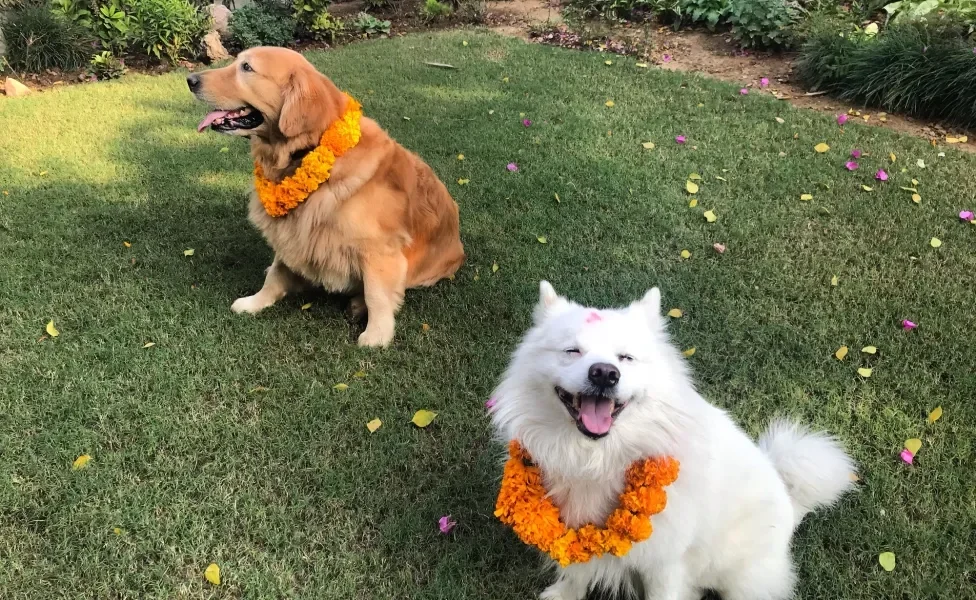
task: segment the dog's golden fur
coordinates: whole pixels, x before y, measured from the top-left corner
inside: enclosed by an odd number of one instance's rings
[[[352,308],[356,313],[368,312],[367,328],[359,338],[360,345],[386,346],[394,336],[394,316],[408,288],[431,285],[455,272],[465,259],[459,235],[459,210],[446,188],[426,163],[394,141],[374,120],[363,117],[361,142],[337,160],[327,181],[302,204],[283,217],[270,217],[252,190],[248,215],[276,253],[262,289],[255,295],[236,300],[231,308],[236,312],[256,313],[305,284],[321,285],[329,291],[353,293]],[[232,132],[250,137],[252,154],[269,179],[277,181],[295,171],[305,153],[317,145],[324,130],[343,113],[347,100],[340,90],[298,53],[280,48],[253,48],[245,51],[229,66],[200,73],[193,89],[198,97],[221,109],[233,110],[247,105],[261,112],[265,121],[255,129]]]

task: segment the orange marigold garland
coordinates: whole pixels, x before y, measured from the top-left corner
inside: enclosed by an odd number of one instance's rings
[[[650,517],[664,510],[666,503],[666,495],[663,488],[678,479],[679,462],[671,457],[643,459],[632,464],[626,472],[626,486],[620,496],[619,507],[612,512],[602,528],[591,524],[575,529],[569,528],[560,520],[559,509],[547,495],[539,468],[532,463],[531,458],[518,442],[514,440],[509,445],[509,459],[505,465],[503,479],[494,514],[504,523],[509,526],[524,543],[538,547],[564,567],[572,563],[581,563],[606,553],[619,557],[625,555],[634,543],[648,539],[652,532]]]
[[[285,215],[304,201],[326,181],[330,178],[332,168],[336,160],[357,144],[361,138],[360,121],[362,114],[361,105],[353,98],[346,95],[348,101],[343,115],[329,126],[322,136],[319,145],[305,156],[294,174],[277,183],[266,178],[260,165],[255,162],[255,188],[259,198],[267,213],[273,217],[280,217]]]

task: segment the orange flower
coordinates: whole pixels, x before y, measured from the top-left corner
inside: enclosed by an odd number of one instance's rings
[[[663,488],[678,479],[679,462],[671,457],[643,459],[631,465],[626,472],[626,486],[620,496],[619,506],[607,519],[604,527],[588,524],[578,529],[568,528],[560,519],[559,510],[547,495],[539,468],[532,464],[531,457],[514,439],[509,446],[510,457],[505,466],[502,484],[496,504],[495,516],[511,528],[524,543],[538,547],[564,567],[572,563],[586,562],[593,557],[609,553],[619,557],[625,555],[634,543],[648,539],[652,532],[650,517],[664,510],[666,503],[666,495]]]
[[[260,165],[255,163],[255,187],[259,198],[267,213],[273,217],[283,216],[303,202],[326,181],[330,178],[332,168],[336,160],[357,144],[361,136],[360,121],[362,114],[361,105],[354,99],[347,95],[347,105],[343,115],[329,126],[320,139],[320,145],[304,157],[301,164],[294,174],[277,183],[266,178]]]

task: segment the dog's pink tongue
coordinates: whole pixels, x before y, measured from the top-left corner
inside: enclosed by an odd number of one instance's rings
[[[215,121],[220,118],[227,116],[232,111],[220,110],[216,110],[207,114],[202,121],[198,124],[198,132],[201,132],[208,127]]]
[[[580,416],[584,426],[590,433],[601,435],[608,432],[612,423],[612,415],[613,403],[610,399],[585,396],[581,399]]]

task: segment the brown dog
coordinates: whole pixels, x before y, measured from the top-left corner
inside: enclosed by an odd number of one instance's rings
[[[431,285],[457,271],[465,257],[459,234],[459,210],[443,183],[419,157],[400,146],[374,120],[360,118],[361,139],[335,160],[328,179],[283,216],[273,216],[253,189],[248,214],[276,254],[260,292],[237,300],[231,305],[234,312],[257,313],[291,292],[310,284],[322,286],[330,291],[354,294],[350,307],[355,314],[369,313],[367,327],[358,339],[361,346],[387,346],[394,338],[394,317],[408,288]],[[348,116],[353,102],[297,52],[280,48],[252,48],[241,53],[232,65],[188,76],[187,82],[195,96],[217,108],[200,123],[200,131],[208,127],[218,132],[250,138],[254,161],[269,182],[281,182],[301,167],[303,158],[318,147],[325,131]]]

